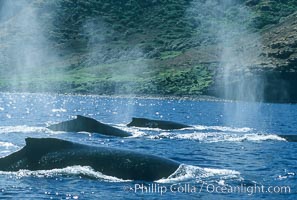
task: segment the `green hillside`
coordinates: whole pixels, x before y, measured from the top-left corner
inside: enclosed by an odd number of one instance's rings
[[[242,27],[250,32],[258,34],[264,46],[262,52],[255,57],[261,58],[261,62],[251,61],[247,65],[261,71],[272,73],[276,72],[295,73],[297,60],[292,58],[297,52],[294,47],[287,49],[290,55],[286,57],[277,57],[278,51],[283,46],[274,47],[281,35],[274,32],[278,27],[287,27],[286,31],[291,33],[291,43],[296,42],[293,28],[281,24],[287,23],[295,17],[294,12],[297,8],[297,1],[240,0],[228,5],[218,6],[215,0],[208,1],[204,0],[21,0],[18,5],[10,5],[4,1],[0,4],[1,8],[0,35],[0,87],[1,91],[57,92],[62,93],[108,94],[171,95],[219,95],[214,88],[221,59],[217,30],[221,23],[240,27],[240,23],[246,25]],[[251,50],[254,44],[250,43],[241,44]],[[282,79],[286,79],[287,75],[281,74]]]

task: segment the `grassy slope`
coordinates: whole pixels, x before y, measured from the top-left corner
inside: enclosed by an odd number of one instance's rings
[[[16,73],[12,70],[14,65],[7,63],[1,64],[9,69],[2,67],[0,86],[3,90],[16,90],[68,92],[107,94],[120,93],[147,94],[194,95],[205,93],[212,82],[212,69],[216,67],[217,57],[214,52],[216,42],[205,26],[201,21],[210,16],[199,17],[188,14],[188,9],[191,5],[191,0],[134,0],[130,1],[106,0],[33,0],[33,6],[37,8],[42,27],[53,51],[58,53],[54,59],[30,70],[26,70]],[[278,23],[279,19],[292,13],[297,7],[295,1],[286,1],[246,0],[239,4],[250,6],[255,13],[255,17],[250,20],[254,22],[257,31],[268,25]],[[232,13],[232,8],[228,12]]]

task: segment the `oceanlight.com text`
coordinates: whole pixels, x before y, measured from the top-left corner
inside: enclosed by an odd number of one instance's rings
[[[291,194],[291,186],[266,186],[257,184],[251,185],[247,185],[243,184],[235,186],[227,185],[210,184],[210,183],[201,182],[196,184],[188,183],[178,183],[167,185],[169,184],[160,184],[156,183],[148,184],[135,184],[132,186],[124,186],[124,190],[136,193],[147,194],[157,194],[164,195],[167,193],[178,193],[182,194],[189,193],[201,193],[206,192],[204,193],[225,194],[245,194],[249,195],[262,194]]]

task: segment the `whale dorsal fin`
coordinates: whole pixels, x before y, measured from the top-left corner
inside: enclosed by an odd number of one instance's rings
[[[55,138],[27,138],[25,139],[26,143],[26,148],[30,150],[45,151],[51,151],[60,149],[67,148],[73,145],[73,143],[72,142],[59,139]]]
[[[93,118],[80,115],[77,115],[76,118],[77,120],[84,121],[90,121],[97,122],[97,120],[93,119]]]
[[[133,117],[132,116],[132,121],[149,121],[150,119],[145,118]]]
[[[76,118],[79,119],[85,119],[86,117],[81,115],[77,115]]]

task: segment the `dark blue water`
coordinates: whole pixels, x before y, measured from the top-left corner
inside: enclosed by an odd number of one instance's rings
[[[77,96],[22,94],[6,94],[0,94],[0,157],[6,156],[24,146],[26,137],[52,137],[64,139],[95,146],[106,146],[122,148],[158,155],[173,159],[183,163],[179,169],[169,178],[153,182],[128,181],[106,176],[93,170],[87,166],[70,166],[66,168],[43,171],[35,171],[21,170],[17,172],[0,172],[0,198],[27,199],[121,199],[142,199],[146,198],[155,199],[287,199],[297,199],[297,143],[288,142],[276,135],[283,134],[296,134],[297,122],[297,105],[278,104],[241,103],[217,101],[202,101],[155,99],[123,98],[115,98],[92,96]],[[97,134],[54,132],[47,130],[46,126],[53,123],[71,119],[77,114],[88,116],[133,133],[133,137],[127,138],[121,138],[102,136]],[[193,128],[172,131],[144,128],[128,128],[124,125],[129,123],[132,117],[143,117],[175,121],[187,124],[193,125]]]

